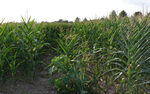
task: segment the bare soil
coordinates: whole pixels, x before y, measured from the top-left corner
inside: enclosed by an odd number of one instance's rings
[[[40,75],[38,75],[37,80],[38,81],[32,81],[28,79],[27,81],[27,79],[23,81],[17,81],[15,87],[14,84],[11,82],[6,82],[6,84],[0,88],[0,94],[56,94],[57,92],[56,88],[54,86],[51,90],[50,87],[51,87],[49,83],[49,78],[50,78],[48,74],[48,70],[44,70],[40,72]],[[48,56],[44,56],[43,60],[48,64],[50,64],[51,63],[51,59],[54,57],[50,55],[46,55]]]

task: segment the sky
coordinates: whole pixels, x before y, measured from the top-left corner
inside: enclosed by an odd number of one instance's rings
[[[120,11],[125,10],[129,16],[133,15],[133,13],[137,11],[141,11],[143,14],[143,10],[144,10],[144,14],[146,14],[146,12],[150,12],[150,0],[0,0],[0,21],[5,18],[4,22],[21,22],[21,17],[22,15],[25,19],[26,21],[31,15],[31,20],[36,19],[34,20],[38,22],[45,21],[50,22],[57,21],[60,19],[71,21],[74,21],[76,17],[79,17],[82,21],[84,18],[91,19],[95,19],[103,17],[108,17],[111,11],[114,9],[119,16]]]

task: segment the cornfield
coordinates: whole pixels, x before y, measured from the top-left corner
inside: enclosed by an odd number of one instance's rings
[[[75,92],[78,94],[92,94],[94,91],[94,94],[104,94],[107,90],[104,88],[100,87],[100,83],[105,82],[108,88],[114,83],[117,85],[115,93],[122,94],[146,94],[150,93],[150,28],[149,24],[150,20],[149,16],[146,16],[139,21],[138,19],[126,17],[113,20],[106,18],[101,21],[101,20],[85,22],[77,22],[69,24],[65,23],[58,24],[56,23],[35,23],[33,19],[31,22],[31,16],[26,23],[22,16],[22,23],[4,24],[0,23],[0,82],[2,86],[6,81],[11,80],[15,84],[17,80],[23,80],[27,78],[34,80],[36,80],[38,73],[41,69],[40,65],[41,66],[47,64],[41,58],[41,56],[45,55],[47,51],[53,51],[53,53],[58,54],[51,61],[52,63],[46,65],[49,72],[50,78],[50,85],[56,86],[58,94],[60,93],[65,94],[70,94],[71,92]],[[62,75],[58,78],[54,79],[55,72]],[[18,78],[18,74],[22,76],[22,78]]]

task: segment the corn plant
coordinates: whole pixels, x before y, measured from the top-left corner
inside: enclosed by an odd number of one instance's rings
[[[38,66],[39,61],[36,60],[40,60],[38,58],[38,56],[43,53],[39,52],[40,49],[45,45],[49,45],[48,43],[44,43],[44,41],[42,40],[45,36],[45,34],[41,35],[42,33],[39,31],[34,31],[32,28],[34,21],[34,20],[29,23],[30,18],[28,21],[28,23],[25,23],[24,19],[22,18],[23,20],[23,24],[25,25],[21,26],[18,26],[15,32],[18,36],[17,39],[19,40],[14,44],[18,44],[17,47],[18,55],[20,55],[19,58],[25,60],[24,63],[22,63],[24,67],[24,69],[23,67],[26,76],[33,71],[34,73],[34,75],[36,75],[35,73],[37,69],[36,68],[37,64]]]
[[[64,53],[66,57],[62,56],[53,59],[51,64],[50,67],[51,67],[49,71],[50,71],[50,75],[52,76],[52,73],[56,72],[54,71],[59,71],[64,72],[62,73],[66,75],[65,76],[61,76],[60,79],[54,80],[57,82],[53,83],[57,87],[59,92],[63,92],[63,90],[65,90],[69,92],[69,90],[72,91],[80,92],[81,94],[84,93],[92,92],[93,88],[93,84],[90,83],[90,82],[94,80],[94,88],[96,87],[97,90],[103,91],[103,89],[99,87],[98,83],[97,82],[101,79],[99,79],[101,71],[97,69],[99,65],[96,66],[97,71],[96,69],[92,74],[95,75],[93,79],[91,81],[91,78],[88,78],[87,70],[86,70],[89,63],[87,62],[86,58],[86,54],[93,50],[87,48],[91,48],[90,46],[96,41],[89,39],[90,37],[91,36],[96,39],[97,42],[101,36],[97,35],[98,36],[92,36],[92,34],[95,34],[90,31],[86,32],[85,26],[86,28],[90,28],[93,29],[93,32],[94,32],[92,25],[87,26],[87,27],[84,24],[83,27],[76,23],[76,25],[78,25],[75,30],[77,30],[80,28],[84,29],[79,31],[81,32],[75,31],[69,31],[66,33],[60,33],[59,35],[61,39],[57,40],[57,42],[61,48],[63,52],[63,53],[59,51],[61,50],[55,49],[56,50],[62,54]],[[66,86],[71,82],[73,82],[73,88],[71,89],[67,89]],[[65,83],[63,79],[65,79],[66,76],[69,80],[70,78],[69,82]],[[90,57],[89,57],[88,61],[92,58]],[[71,77],[75,77],[75,79],[71,80],[73,78]],[[50,82],[53,82],[51,77],[51,79]],[[98,30],[96,34],[98,34],[99,31]],[[96,25],[94,28],[97,29]],[[90,43],[93,41],[93,43],[91,44]],[[94,53],[97,52],[99,51],[95,51]],[[88,42],[84,41],[87,40]],[[89,43],[90,45],[88,45]],[[72,76],[73,74],[74,76]],[[88,85],[90,84],[90,86]],[[82,37],[83,36],[85,37]],[[89,37],[86,37],[87,36]],[[81,53],[83,54],[80,54]],[[91,55],[92,57],[92,54]],[[63,59],[64,58],[66,59]],[[94,60],[93,61],[94,63]],[[69,75],[71,76],[68,76]]]
[[[117,57],[110,60],[105,64],[115,65],[117,66],[107,71],[106,73],[111,71],[115,71],[115,74],[113,74],[114,80],[115,81],[119,81],[118,83],[120,87],[119,92],[122,94],[126,93],[129,94],[133,94],[141,92],[141,93],[144,92],[148,93],[145,86],[146,84],[150,84],[149,78],[150,68],[149,59],[150,61],[149,52],[150,54],[150,49],[148,46],[150,42],[150,37],[149,39],[150,33],[150,29],[148,25],[147,27],[147,19],[146,19],[141,23],[137,22],[135,23],[139,26],[133,31],[128,31],[131,33],[126,33],[127,28],[126,30],[122,25],[122,27],[119,32],[120,37],[121,39],[117,41],[119,42],[122,49],[122,51],[118,51],[118,55],[119,54],[124,57],[123,58],[119,58]],[[148,80],[147,78],[148,76]]]
[[[39,56],[44,53],[42,51],[42,47],[46,46],[44,45],[49,45],[49,43],[45,43],[43,39],[45,36],[42,31],[38,31],[39,29],[39,27],[36,28],[35,26],[33,29],[34,21],[33,19],[30,23],[30,17],[27,23],[25,22],[23,18],[22,17],[23,23],[21,24],[11,24],[11,25],[7,23],[0,28],[0,37],[1,41],[0,52],[0,79],[4,82],[9,79],[6,79],[9,73],[12,77],[12,81],[13,81],[15,85],[16,80],[17,81],[16,77],[17,73],[18,75],[22,73],[25,74],[26,77],[30,75],[31,75],[30,78],[31,77],[36,76],[36,73],[38,69],[36,67],[41,63]],[[32,74],[33,72],[33,76],[32,75]],[[10,78],[9,80],[11,80]]]
[[[7,65],[9,64],[6,63],[6,59],[9,57],[6,56],[6,52],[7,53],[12,49],[14,48],[9,47],[8,48],[6,44],[7,42],[7,41],[12,33],[13,31],[8,32],[10,33],[6,32],[6,30],[8,23],[6,23],[2,29],[1,27],[0,33],[0,37],[1,41],[0,46],[0,76],[3,78],[0,78],[2,81],[3,82],[7,81],[6,80],[6,75],[9,70],[6,68],[8,68]],[[2,22],[1,23],[2,25]]]
[[[63,41],[59,39],[59,41],[57,41],[59,45],[62,49],[63,50],[65,55],[61,55],[60,57],[56,57],[52,60],[52,64],[48,65],[51,67],[49,71],[50,71],[50,75],[52,75],[53,72],[58,71],[59,73],[61,72],[64,74],[61,77],[55,80],[55,85],[58,89],[58,92],[65,93],[69,93],[71,90],[72,92],[72,90],[74,86],[69,87],[68,88],[69,84],[74,85],[74,79],[73,79],[75,75],[78,71],[78,69],[76,69],[76,62],[73,62],[71,61],[75,56],[76,55],[78,54],[79,47],[75,48],[76,44],[78,40],[77,39],[78,35],[77,34],[74,38],[72,37],[74,36],[70,37],[74,39],[70,40],[69,42],[69,39],[65,40],[65,43],[61,42]],[[51,81],[52,83],[52,79],[51,77]],[[57,48],[56,50],[58,51]],[[62,54],[60,51],[59,52]]]

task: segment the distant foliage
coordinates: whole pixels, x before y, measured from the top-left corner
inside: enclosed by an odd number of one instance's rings
[[[85,17],[83,21],[88,21]]]
[[[68,20],[65,20],[62,19],[58,20],[58,23],[68,23]]]
[[[103,21],[106,19],[104,18],[99,19],[102,21]]]
[[[110,13],[109,18],[112,19],[116,19],[117,15],[115,10],[114,10]]]
[[[80,22],[81,21],[79,17],[76,17],[75,22]]]
[[[137,16],[143,16],[143,14],[139,11],[135,12],[134,14],[135,18]]]
[[[64,23],[68,23],[68,20],[65,20]]]
[[[58,22],[63,22],[63,19],[59,19]]]
[[[119,17],[126,17],[127,15],[126,11],[123,10],[119,13]]]
[[[63,20],[64,19],[60,19],[57,21],[51,22],[54,23],[73,23],[73,21]]]

